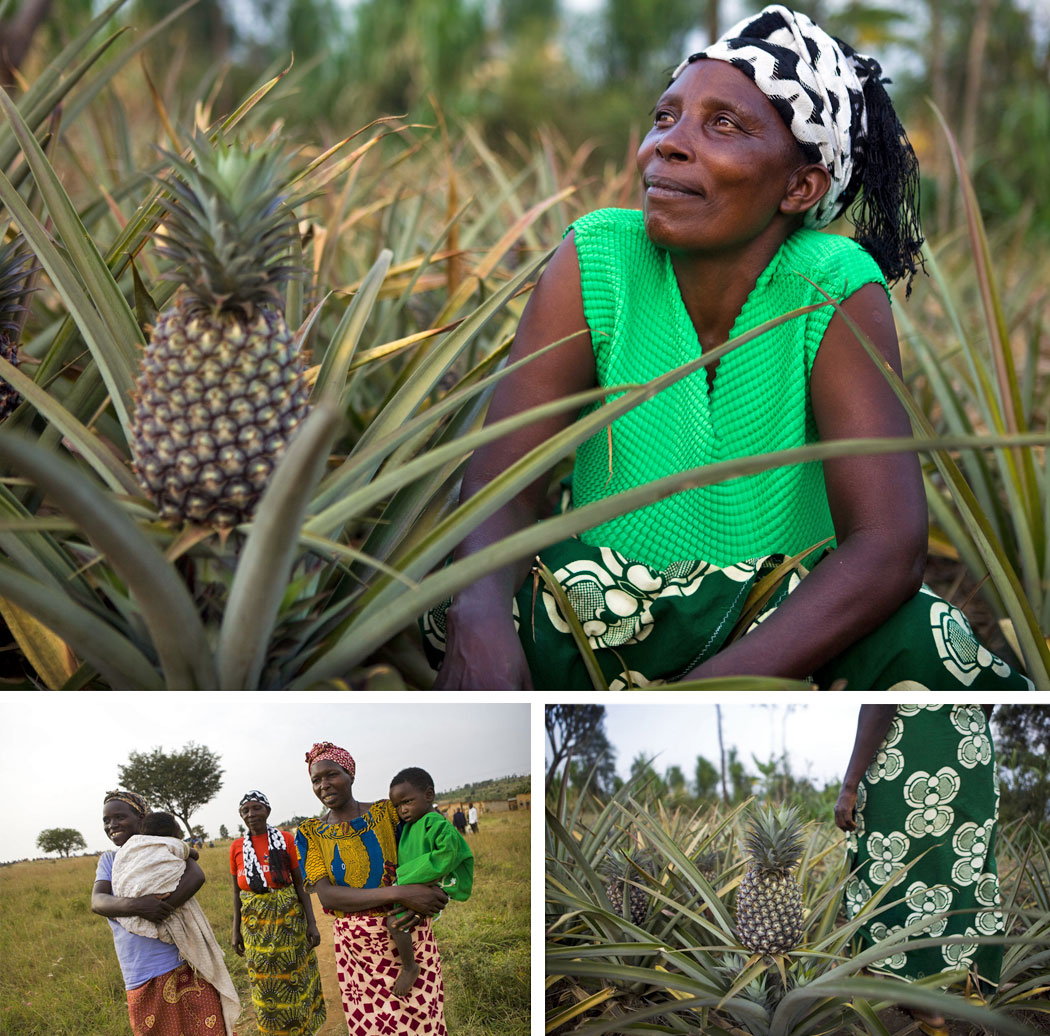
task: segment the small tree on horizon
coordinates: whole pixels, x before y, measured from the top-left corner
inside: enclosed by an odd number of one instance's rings
[[[229,838],[229,832],[225,824],[221,824],[219,827],[219,835],[220,839],[225,839]]]
[[[214,798],[221,788],[223,771],[219,766],[220,757],[206,747],[191,742],[179,750],[167,754],[159,746],[149,753],[132,752],[126,765],[117,767],[121,785],[143,796],[152,809],[162,809],[173,814],[181,821],[185,831],[191,832],[194,826],[190,819],[193,813]]]
[[[68,857],[73,850],[86,850],[86,844],[80,832],[71,828],[50,828],[40,832],[36,844],[44,853],[59,852],[64,857]]]

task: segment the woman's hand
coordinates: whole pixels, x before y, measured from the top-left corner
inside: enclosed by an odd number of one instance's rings
[[[858,795],[856,788],[849,788],[844,785],[836,802],[834,812],[836,826],[843,831],[848,832],[856,830],[855,809]]]
[[[410,884],[403,886],[397,886],[398,903],[415,913],[425,916],[432,916],[440,911],[448,901],[448,895],[438,887],[421,884]]]
[[[176,909],[168,900],[166,893],[164,897],[151,895],[134,898],[129,905],[132,907],[132,916],[137,916],[158,924],[168,919]]]
[[[234,927],[232,937],[231,943],[234,950],[238,956],[245,956],[245,946],[241,932],[239,927]]]
[[[412,929],[426,920],[426,917],[417,913],[411,911],[402,914],[400,918],[393,923],[393,927],[397,930],[408,934]]]
[[[308,924],[307,926],[306,933],[308,945],[312,948],[316,948],[320,945],[321,939],[320,933],[316,924]]]

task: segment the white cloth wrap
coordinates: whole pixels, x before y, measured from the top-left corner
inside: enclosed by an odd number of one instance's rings
[[[233,1036],[233,1026],[241,1010],[239,998],[225,965],[223,952],[219,946],[205,914],[195,898],[191,898],[160,924],[135,916],[115,918],[123,927],[134,934],[174,944],[185,961],[218,992],[222,1005],[226,1036]],[[114,896],[133,898],[148,895],[161,895],[174,891],[183,876],[190,847],[179,839],[147,835],[134,835],[114,855],[111,882]]]
[[[827,225],[842,211],[841,198],[854,174],[855,149],[864,138],[867,128],[863,99],[863,80],[879,65],[862,55],[847,56],[838,42],[803,14],[791,11],[782,5],[772,5],[738,23],[713,44],[680,64],[671,77],[675,80],[693,59],[705,58],[729,62],[749,76],[784,115],[784,102],[791,106],[790,130],[799,144],[815,146],[831,175],[832,184],[822,200],[806,213],[805,225],[817,230]],[[854,110],[859,117],[854,127]]]

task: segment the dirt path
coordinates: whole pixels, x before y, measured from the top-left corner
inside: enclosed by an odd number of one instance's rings
[[[337,979],[334,955],[332,927],[332,917],[324,913],[316,894],[310,896],[322,941],[316,951],[327,1011],[327,1020],[317,1036],[348,1036]]]

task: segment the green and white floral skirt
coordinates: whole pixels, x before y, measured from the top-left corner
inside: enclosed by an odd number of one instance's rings
[[[995,838],[999,807],[999,785],[993,746],[981,705],[901,705],[859,788],[856,812],[857,830],[850,834],[848,849],[852,874],[846,888],[846,915],[856,917],[873,894],[888,882],[893,883],[881,905],[860,931],[866,945],[876,945],[902,929],[927,917],[928,923],[877,964],[877,970],[912,979],[958,969],[969,970],[986,990],[997,987],[1003,954],[1002,945],[961,942],[908,950],[911,939],[963,936],[974,938],[1003,935],[1003,919],[996,866]]]
[[[607,548],[589,545],[575,538],[546,547],[540,557],[564,591],[611,690],[643,688],[657,681],[673,683],[720,650],[739,623],[749,630],[768,616],[801,581],[797,571],[783,579],[755,617],[748,617],[749,597],[757,582],[783,562],[783,554],[751,559],[724,568],[698,560],[678,561],[661,570]],[[847,690],[898,689],[1031,690],[1030,682],[978,643],[963,613],[925,588],[881,626],[813,674],[813,682],[823,689],[843,680]],[[589,690],[594,686],[557,597],[535,570],[516,595],[513,612],[536,690]],[[444,655],[447,601],[426,612],[421,621],[425,649],[435,669]]]

